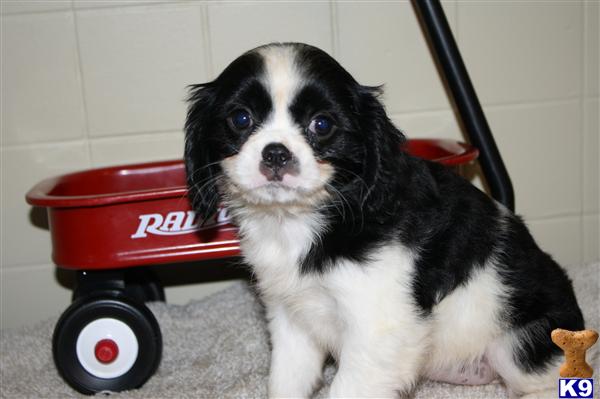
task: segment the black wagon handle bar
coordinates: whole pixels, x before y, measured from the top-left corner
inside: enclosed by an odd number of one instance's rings
[[[424,29],[438,61],[469,138],[472,144],[479,149],[480,153],[479,161],[492,197],[510,209],[514,211],[514,193],[511,181],[469,76],[451,31],[439,0],[413,0],[412,3],[420,18]]]

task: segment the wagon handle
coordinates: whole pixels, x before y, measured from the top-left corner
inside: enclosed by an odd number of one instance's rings
[[[439,0],[413,0],[412,3],[421,19],[422,25],[432,47],[433,52],[439,63],[444,77],[447,82],[470,141],[481,151],[479,159],[482,170],[491,192],[491,196],[503,204],[509,209],[514,210],[514,193],[511,181],[490,129],[447,21]]]

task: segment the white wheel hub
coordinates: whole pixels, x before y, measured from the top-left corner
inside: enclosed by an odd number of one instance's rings
[[[134,333],[130,327],[122,321],[111,318],[101,318],[91,322],[82,329],[77,339],[76,346],[76,353],[79,361],[84,369],[91,374],[97,377],[106,379],[119,377],[129,371],[134,364],[137,358],[139,349],[138,341]],[[118,349],[118,355],[108,363],[100,361],[97,356],[96,351],[96,347],[102,340],[109,340],[114,342]]]

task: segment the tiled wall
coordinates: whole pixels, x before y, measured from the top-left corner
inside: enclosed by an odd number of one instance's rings
[[[316,45],[331,53],[364,84],[386,84],[385,102],[392,118],[411,137],[463,137],[409,2],[234,2],[66,1],[2,1],[2,183],[1,314],[3,327],[13,327],[58,314],[69,304],[70,292],[63,286],[50,259],[49,233],[35,221],[40,218],[24,201],[24,193],[40,179],[69,171],[98,166],[181,157],[186,85],[213,79],[224,66],[243,51],[270,41],[301,41]],[[518,210],[523,215],[541,245],[563,263],[576,265],[598,258],[598,168],[598,38],[599,2],[594,0],[538,1],[445,1],[444,7],[514,183]],[[171,301],[183,302],[223,286],[203,285],[166,289]]]

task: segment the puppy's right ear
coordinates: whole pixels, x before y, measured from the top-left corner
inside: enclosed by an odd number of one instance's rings
[[[201,217],[205,221],[216,213],[219,200],[216,184],[216,180],[220,173],[220,168],[214,154],[211,150],[211,140],[210,133],[211,117],[215,96],[215,91],[211,83],[191,85],[189,90],[187,119],[185,125],[185,163],[187,176],[188,194],[193,208]]]

